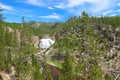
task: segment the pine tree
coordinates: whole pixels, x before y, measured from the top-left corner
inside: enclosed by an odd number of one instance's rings
[[[40,71],[40,65],[36,57],[37,56],[32,55],[32,63],[35,68],[34,75],[34,80],[44,80],[43,76],[42,78],[42,73],[41,72],[43,71]]]
[[[61,77],[60,76],[60,80],[75,80],[74,76],[75,77],[74,75],[73,68],[73,63],[71,62],[73,62],[71,57],[69,53],[66,53],[65,62],[64,61],[63,66],[62,73],[63,73]]]
[[[4,10],[0,7],[0,20],[1,22],[4,18],[5,19],[5,17],[3,17],[2,11]]]
[[[89,19],[90,19],[88,14],[84,11],[81,13],[82,17],[81,15],[82,19],[82,22],[86,24],[87,22],[88,24]]]

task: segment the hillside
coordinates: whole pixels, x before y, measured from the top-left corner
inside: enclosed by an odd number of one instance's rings
[[[66,22],[62,23],[51,23],[35,22],[33,21],[25,23],[20,24],[16,24],[5,22],[0,22],[0,76],[0,80],[8,80],[12,79],[13,80],[119,80],[120,78],[120,24],[120,18],[119,16],[109,17],[92,17],[88,16],[85,12],[81,17],[73,17],[67,20]],[[39,48],[38,47],[39,43],[39,39],[41,39],[41,37],[47,34],[55,38],[55,42],[56,43],[44,52],[41,52]],[[5,79],[5,75],[6,76],[11,79],[9,79]]]

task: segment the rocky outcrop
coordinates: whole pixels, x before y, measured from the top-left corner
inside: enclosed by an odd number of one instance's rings
[[[39,48],[39,37],[37,36],[32,36],[31,38],[33,45],[35,48]]]
[[[82,27],[80,26],[76,27],[72,27],[59,32],[55,34],[55,38],[56,40],[60,37],[64,36],[70,33],[73,34],[71,33],[76,33],[77,34]]]
[[[3,80],[11,80],[10,75],[5,72],[6,71],[1,71],[0,74]]]
[[[19,46],[21,43],[21,30],[10,28],[12,27],[4,27],[5,32],[13,33],[12,34],[13,38],[17,38],[17,40],[16,40]]]
[[[15,30],[15,32],[18,44],[19,46],[21,43],[21,30]]]
[[[83,26],[79,27],[72,27],[67,29],[60,32],[55,35],[56,36],[56,40],[57,39],[61,38],[64,39],[64,37],[67,37],[71,38],[72,33],[73,34],[78,38],[75,39],[80,38],[78,39],[79,41],[81,37],[80,34],[82,33],[79,33],[83,31],[81,30],[85,30],[87,27],[92,27],[95,32],[96,29],[97,33],[96,35],[101,37],[102,38],[100,42],[99,41],[100,45],[102,44],[107,44],[106,52],[104,54],[100,53],[100,60],[99,65],[101,69],[105,75],[107,74],[113,78],[115,78],[116,76],[116,75],[120,74],[120,43],[119,45],[120,41],[120,38],[119,33],[120,35],[119,27],[116,28],[110,25],[94,25],[96,24],[92,25],[90,26],[90,25],[86,27],[87,26],[81,27]],[[94,56],[93,58],[91,54],[86,54],[85,52],[83,56],[81,53],[80,58],[80,59],[84,59],[87,63],[88,59],[89,58],[90,58],[94,60]],[[57,56],[57,55],[52,57],[54,58],[52,59],[56,59],[58,57],[57,60],[58,59],[60,58]],[[102,39],[105,39],[107,42],[102,43],[102,41],[101,43]],[[118,76],[117,75],[117,79],[114,80],[120,79],[120,76]],[[84,36],[83,39],[81,40],[84,40]],[[98,43],[97,46],[99,46]],[[102,46],[104,47],[106,45]],[[89,62],[88,64],[90,64]],[[94,38],[95,40],[95,37]],[[81,45],[80,46],[81,48]]]
[[[0,71],[0,74],[3,80],[15,80],[14,77],[15,79],[14,75],[15,77],[16,72],[13,66],[12,68],[11,66],[10,73],[7,73],[7,72],[3,70],[4,71]]]
[[[105,74],[108,74],[114,77],[117,75],[115,74],[120,74],[120,51],[118,51],[118,48],[114,47],[112,48],[106,53],[104,57],[101,58],[100,66],[102,70]],[[118,78],[120,79],[120,75]]]

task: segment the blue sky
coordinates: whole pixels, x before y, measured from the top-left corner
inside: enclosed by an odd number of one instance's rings
[[[73,16],[80,16],[82,11],[86,11],[89,15],[94,16],[99,16],[103,15],[108,16],[119,16],[120,14],[120,0],[0,0],[0,8],[1,6],[4,10],[3,13],[6,18],[5,21],[10,22],[15,22],[20,23],[21,21],[21,17],[23,16],[25,17],[25,21],[30,21],[47,22],[61,22],[65,21],[69,18]]]

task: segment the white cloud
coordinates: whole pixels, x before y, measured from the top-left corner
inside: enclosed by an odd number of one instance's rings
[[[48,8],[47,6],[48,9],[53,10],[54,8],[49,6]]]
[[[81,14],[76,12],[80,12],[84,10],[91,13],[91,14],[95,13],[93,14],[97,14],[101,13],[101,15],[103,11],[106,11],[110,6],[111,8],[111,3],[114,3],[109,0],[25,0],[25,2],[32,5],[45,7],[50,10],[52,10],[56,8],[63,9],[71,13],[77,14]],[[89,5],[84,4],[86,3]]]
[[[116,16],[116,14],[110,14],[112,15],[108,15],[111,16]]]
[[[54,13],[53,14],[46,16],[38,16],[41,18],[54,19],[61,19],[61,18],[58,14]]]
[[[77,0],[71,1],[73,0],[68,0],[68,4],[67,7],[73,7],[78,6],[87,2],[89,3],[93,3],[97,1],[95,0]]]
[[[6,10],[14,10],[13,7],[6,5],[2,3],[0,3],[0,7]]]
[[[60,5],[55,5],[54,7],[62,9],[66,8],[64,4],[58,4]]]
[[[103,13],[103,14],[107,14],[111,12],[110,11],[108,12],[104,12],[110,10],[110,9],[113,10],[111,8],[115,6],[115,2],[116,0],[115,1],[105,0],[73,0],[75,1],[71,0],[65,0],[64,2],[56,4],[54,7],[68,11],[68,12],[73,14],[76,15],[80,15],[82,11],[85,11],[92,15],[97,15],[95,16],[100,15]]]
[[[108,10],[104,12],[101,14],[105,16],[113,12],[113,10]]]
[[[64,0],[59,0],[61,1],[57,0],[21,0],[23,1],[19,0],[21,2],[22,2],[32,5],[36,6],[45,7],[51,10],[53,10],[54,6],[57,4],[61,3],[63,1],[64,3]]]
[[[25,17],[34,18],[34,16],[32,15],[25,15]]]
[[[120,9],[119,9],[117,10],[116,11],[116,12],[120,12]]]
[[[93,3],[97,1],[95,0],[73,0],[75,1],[71,0],[65,0],[65,2],[57,4],[57,5],[54,6],[57,8],[62,8],[60,9],[69,8],[76,7],[81,5],[87,2],[89,3]]]
[[[120,3],[116,4],[119,6],[120,6]]]
[[[43,5],[41,1],[39,0],[26,0],[23,2],[33,5],[38,6],[42,6]]]
[[[94,13],[98,13],[109,9],[112,5],[110,0],[104,0],[100,1],[102,0],[98,0],[94,3],[93,4],[93,8],[92,6],[90,10]]]
[[[99,15],[103,15],[101,14],[106,15],[113,13],[111,12],[114,11],[115,6],[120,6],[119,0],[112,0],[114,1],[106,0],[23,0],[21,1],[32,5],[43,7],[47,8],[45,9],[53,10],[62,9],[70,14],[72,13],[74,15],[80,15],[82,11],[85,11],[92,15],[98,16]],[[54,17],[58,18],[57,16],[59,15],[55,15],[51,14],[52,15],[44,16],[40,16],[42,17],[49,18],[53,17],[56,18]],[[22,0],[18,0],[20,1]],[[109,11],[110,10],[112,11]]]

